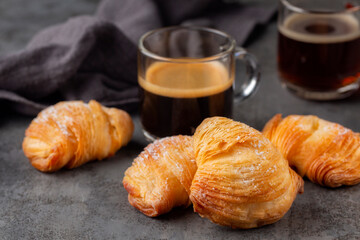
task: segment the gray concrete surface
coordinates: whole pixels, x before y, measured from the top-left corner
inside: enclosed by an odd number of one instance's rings
[[[136,125],[135,135],[129,145],[122,149],[113,157],[100,162],[92,162],[73,170],[64,170],[51,174],[46,174],[36,171],[29,163],[22,151],[21,145],[25,130],[32,118],[17,115],[9,112],[0,111],[0,239],[347,239],[360,239],[360,185],[335,189],[323,188],[305,180],[305,194],[298,196],[289,212],[277,223],[257,229],[247,230],[234,230],[216,225],[194,213],[191,208],[185,209],[176,209],[166,215],[153,219],[145,216],[129,205],[126,192],[121,183],[124,172],[146,144],[140,130],[138,117],[133,115]],[[347,100],[332,102],[317,102],[305,101],[292,95],[281,87],[276,74],[276,23],[272,22],[270,26],[258,32],[254,37],[252,42],[247,48],[257,56],[262,66],[262,83],[256,95],[236,105],[234,119],[242,121],[258,129],[262,128],[266,121],[276,113],[291,114],[315,114],[323,118],[340,123],[360,133],[360,94]],[[42,27],[63,21],[72,15],[93,13],[98,1],[92,0],[65,0],[61,1],[49,0],[1,0],[0,5],[0,55],[22,48],[33,34]]]

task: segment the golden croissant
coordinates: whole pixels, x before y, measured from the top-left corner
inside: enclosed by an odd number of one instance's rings
[[[128,199],[130,204],[148,216],[153,217],[170,211],[173,207],[182,206],[186,207],[190,205],[189,197],[191,182],[195,173],[197,168],[195,162],[192,144],[192,138],[188,136],[183,136],[179,135],[158,140],[147,146],[144,150],[134,161],[131,167],[126,170],[123,182],[124,187],[129,192]]]
[[[280,151],[289,162],[290,166],[294,168],[301,176],[307,176],[311,181],[324,186],[333,187],[338,187],[342,185],[353,185],[360,182],[360,134],[352,131],[338,124],[323,120],[315,116],[309,116],[291,115],[283,119],[280,114],[276,114],[265,126],[263,132]]]
[[[121,146],[125,145],[130,141],[134,127],[131,117],[125,112],[119,109],[102,107],[98,102],[93,100],[86,104],[81,101],[75,101],[61,102],[42,111],[32,122],[26,131],[23,143],[23,150],[33,166],[37,169],[44,172],[52,172],[58,170],[63,167],[70,168],[74,168],[92,160],[98,159],[99,160],[112,156]]]
[[[212,117],[204,120],[197,129],[193,137],[196,161],[198,168],[193,180],[190,191],[190,198],[194,207],[194,211],[216,223],[234,228],[252,228],[276,222],[289,210],[297,194],[303,192],[303,180],[289,167],[287,162],[269,140],[256,130],[244,124],[221,117]]]

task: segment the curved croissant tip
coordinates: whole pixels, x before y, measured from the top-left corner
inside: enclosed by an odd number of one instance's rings
[[[325,186],[331,188],[335,188],[343,186],[350,186],[355,185],[360,183],[360,174],[339,174],[335,172],[333,173],[329,172],[322,180],[319,179],[317,183],[321,185],[321,186]]]
[[[51,145],[50,147],[47,143],[29,137],[25,137],[22,145],[24,154],[29,160],[32,166],[36,168],[38,170],[42,172],[52,172],[56,171],[62,167],[59,167],[60,162],[59,161],[60,159],[59,154],[56,153],[57,149],[50,149]]]
[[[59,157],[55,154],[51,154],[48,158],[44,159],[36,159],[30,160],[32,166],[36,168],[38,170],[42,172],[46,172],[48,173],[57,171],[60,168],[55,168],[52,166],[57,165],[52,162],[54,162],[58,161]],[[55,164],[53,165],[51,164]]]
[[[123,183],[123,185],[125,189],[129,194],[128,195],[128,200],[131,205],[144,214],[149,217],[156,217],[164,213],[167,211],[161,210],[161,204],[160,204],[156,201],[151,202],[151,204],[147,203],[149,202],[144,202],[140,194],[137,190],[138,189],[134,187],[126,181],[124,176]]]
[[[122,117],[124,120],[124,126],[123,125],[122,128],[124,130],[126,130],[126,134],[125,132],[122,137],[123,137],[122,144],[122,145],[126,145],[131,139],[133,135],[134,129],[134,125],[133,121],[131,117],[127,112],[120,110],[121,111],[120,114],[122,114]],[[128,128],[124,128],[125,125]]]
[[[140,201],[138,201],[138,199],[133,197],[130,195],[128,195],[128,200],[130,204],[138,210],[142,212],[144,214],[149,217],[157,217],[162,214],[166,213],[167,212],[162,212],[157,208],[159,208],[158,204],[154,204],[151,206],[149,206],[141,205]]]
[[[116,131],[117,134],[120,139],[120,146],[124,146],[125,145],[131,140],[134,130],[134,125],[133,121],[131,117],[127,112],[120,109],[114,108],[109,108],[103,107],[103,109],[110,117],[110,122],[113,127],[115,127]]]

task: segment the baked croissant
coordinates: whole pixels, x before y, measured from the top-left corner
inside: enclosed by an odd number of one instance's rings
[[[61,102],[42,111],[32,122],[26,131],[23,143],[23,150],[33,166],[37,169],[44,172],[52,172],[58,170],[63,167],[70,168],[74,168],[92,160],[96,159],[100,160],[111,156],[122,146],[126,144],[130,141],[134,128],[131,117],[125,112],[119,109],[102,107],[98,102],[93,100],[86,104],[81,101],[75,101]]]
[[[126,170],[123,182],[124,187],[129,192],[128,199],[130,204],[148,216],[154,217],[170,211],[173,207],[182,206],[186,207],[190,205],[189,194],[192,180],[197,168],[195,162],[192,144],[192,138],[188,136],[183,136],[179,135],[158,140],[147,146],[144,150],[134,161],[131,167]]]
[[[192,183],[190,197],[194,207],[194,211],[216,223],[234,228],[252,228],[276,222],[289,210],[297,194],[303,192],[303,180],[289,167],[287,162],[269,140],[256,130],[244,124],[222,117],[212,117],[204,120],[197,129],[193,137],[196,161],[198,168]]]
[[[326,121],[314,116],[309,116],[291,115],[283,119],[280,114],[277,114],[267,123],[263,130],[264,135],[275,145],[289,162],[290,166],[294,168],[300,176],[307,176],[311,181],[324,186],[333,187],[338,187],[342,185],[353,185],[360,182],[360,134],[352,131],[338,124]]]

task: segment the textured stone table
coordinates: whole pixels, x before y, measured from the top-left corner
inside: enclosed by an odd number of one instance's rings
[[[297,197],[288,213],[277,223],[257,229],[247,230],[234,230],[216,225],[194,213],[191,208],[174,210],[170,213],[154,219],[146,217],[128,204],[126,191],[121,184],[124,172],[146,144],[140,130],[138,116],[134,116],[136,127],[135,135],[129,145],[121,150],[113,157],[102,162],[93,162],[73,170],[65,170],[50,174],[45,174],[35,170],[24,156],[21,147],[24,132],[32,118],[17,115],[9,112],[0,111],[0,239],[347,239],[360,239],[360,185],[335,189],[322,188],[305,179],[305,193]],[[276,24],[274,20],[268,28],[260,29],[247,48],[257,56],[262,66],[262,83],[256,95],[241,103],[235,105],[234,119],[244,122],[260,130],[268,119],[276,113],[289,114],[315,114],[323,118],[340,123],[356,131],[360,131],[360,94],[347,100],[321,103],[301,100],[280,87],[276,72]],[[0,55],[22,48],[34,33],[45,26],[60,22],[73,15],[93,12],[98,1],[83,0],[49,1],[34,0],[30,2],[25,0],[1,0],[0,5]]]

